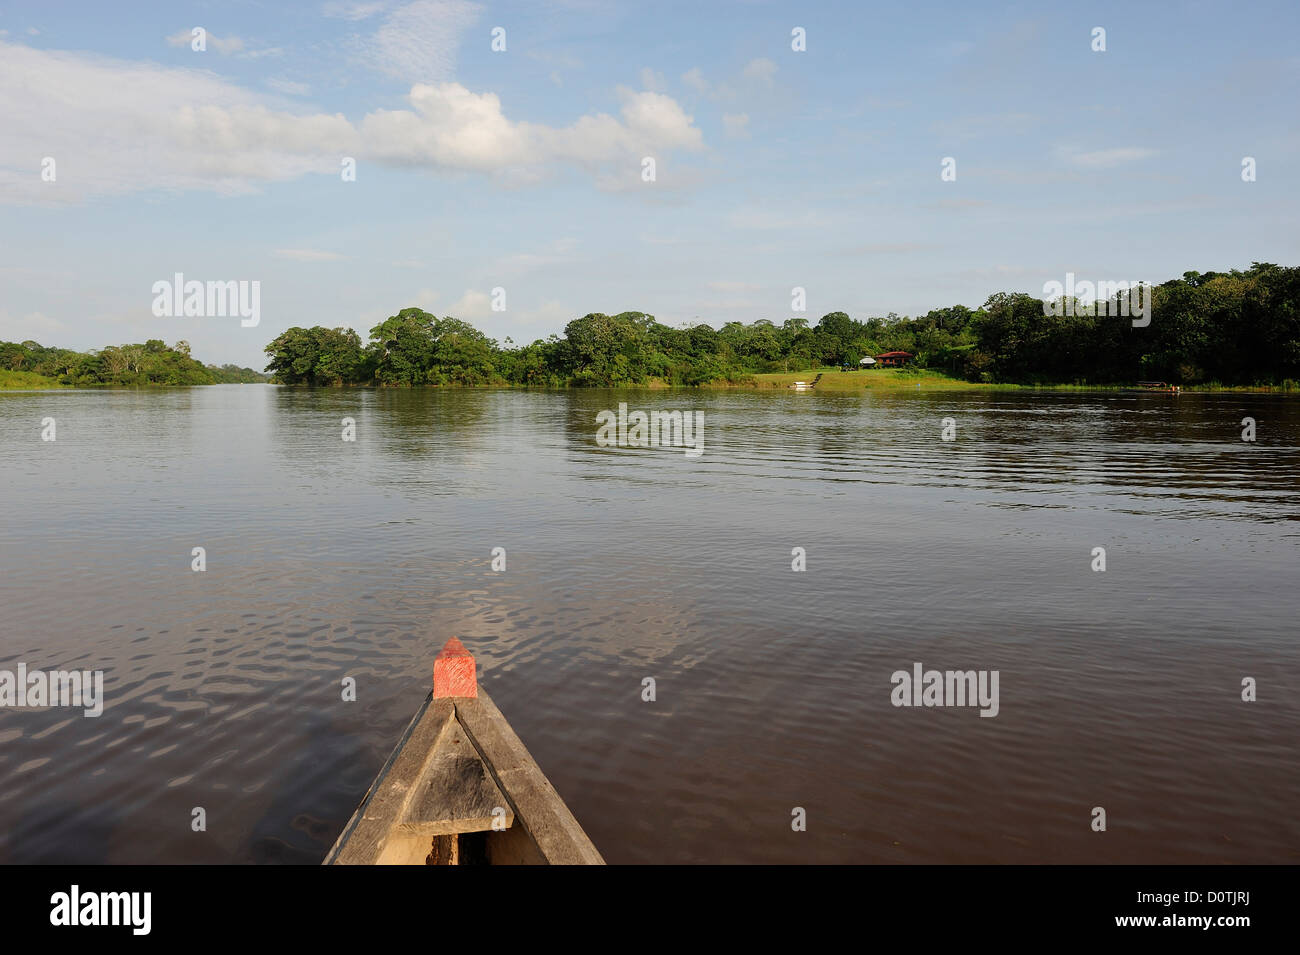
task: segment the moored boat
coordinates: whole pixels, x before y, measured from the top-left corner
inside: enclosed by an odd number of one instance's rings
[[[799,392],[813,390],[825,373],[819,373],[811,382],[803,381],[796,381],[789,385],[788,387]]]
[[[1161,381],[1138,381],[1135,387],[1120,389],[1122,393],[1128,394],[1149,393],[1156,393],[1177,394],[1181,393],[1181,387]]]
[[[433,687],[325,860],[323,864],[604,864],[603,858],[486,692],[478,686],[475,661],[458,639],[451,638],[435,660]]]

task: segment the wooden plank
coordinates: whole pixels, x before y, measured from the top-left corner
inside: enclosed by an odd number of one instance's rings
[[[486,692],[480,687],[477,699],[456,699],[454,715],[513,809],[515,824],[526,832],[549,864],[604,864],[603,858]]]
[[[480,689],[478,699],[427,697],[327,857],[324,864],[419,864],[432,860],[444,864],[460,856],[458,834],[485,831],[487,860],[499,863],[602,864],[604,860],[486,692]],[[493,830],[494,811],[504,809],[505,831]]]
[[[383,855],[390,831],[402,815],[412,790],[420,779],[426,762],[447,724],[454,721],[454,704],[450,699],[433,700],[431,694],[416,714],[355,813],[325,860],[325,864],[376,864]]]
[[[494,820],[499,818],[498,828],[508,828],[514,821],[513,811],[458,722],[448,720],[413,789],[401,817],[395,821],[403,832],[431,837],[492,829]]]
[[[429,854],[424,861],[425,864],[434,865],[460,865],[460,860],[458,835],[437,835],[431,840],[432,844]]]

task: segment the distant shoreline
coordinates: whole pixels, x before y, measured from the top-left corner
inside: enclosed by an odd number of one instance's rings
[[[1133,392],[1134,384],[971,382],[930,370],[890,369],[844,372],[834,368],[793,372],[755,374],[736,381],[715,381],[697,385],[672,385],[661,380],[606,386],[585,385],[541,386],[504,383],[398,386],[354,383],[333,385],[286,384],[274,382],[219,382],[197,385],[184,385],[155,383],[134,385],[98,384],[68,384],[29,372],[0,372],[0,391],[117,390],[127,388],[134,390],[211,387],[221,384],[260,384],[291,389],[366,390],[440,390],[469,391],[509,390],[566,391],[612,390],[703,391],[787,391],[795,393],[794,382],[811,382],[819,373],[823,376],[813,391],[817,393],[845,395],[866,392],[903,393],[947,391],[1055,391],[1112,393]],[[1242,393],[1300,395],[1300,389],[1276,385],[1226,385],[1204,384],[1180,386],[1182,393]],[[1156,390],[1153,395],[1169,395]]]
[[[1134,390],[1136,383],[1116,383],[1112,384],[1061,382],[1048,383],[972,382],[931,370],[885,369],[846,372],[828,368],[795,372],[752,375],[753,383],[736,383],[714,382],[699,386],[703,388],[736,388],[757,390],[790,389],[796,381],[811,382],[819,373],[824,375],[813,390],[818,392],[851,393],[859,391],[899,391],[1032,390],[1116,392]],[[1300,390],[1279,385],[1241,385],[1225,386],[1212,383],[1180,386],[1181,392],[1224,392],[1300,394]]]

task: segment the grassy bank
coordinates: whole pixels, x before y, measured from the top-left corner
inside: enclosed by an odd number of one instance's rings
[[[858,392],[864,390],[918,390],[955,390],[985,389],[992,387],[1009,387],[975,383],[957,379],[937,371],[925,369],[918,370],[886,368],[845,372],[832,368],[823,368],[818,370],[752,375],[752,384],[740,383],[723,387],[752,387],[762,389],[787,389],[796,381],[810,382],[820,373],[824,374],[815,389],[820,392]]]
[[[751,375],[748,380],[712,383],[703,387],[730,388],[787,389],[796,381],[812,382],[819,372],[824,375],[815,387],[818,392],[853,393],[864,391],[947,391],[989,389],[1020,390],[1111,391],[1133,388],[1132,384],[1079,384],[1069,383],[1026,385],[1006,383],[980,383],[963,380],[933,369],[879,369],[844,372],[830,366],[818,369],[795,372]],[[1293,381],[1275,386],[1225,386],[1215,383],[1182,386],[1183,392],[1297,393]]]
[[[51,378],[31,372],[0,370],[0,389],[34,389],[57,388],[62,387],[59,382]]]

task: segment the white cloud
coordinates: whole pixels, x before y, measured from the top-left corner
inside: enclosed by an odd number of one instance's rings
[[[749,134],[748,130],[749,114],[741,113],[739,114],[724,114],[722,118],[725,134],[732,138],[748,138]]]
[[[541,325],[547,327],[554,327],[560,324],[566,324],[574,318],[578,317],[570,307],[566,306],[557,300],[550,300],[541,304],[538,308],[523,310],[513,316],[515,323],[522,325]]]
[[[322,12],[325,17],[347,20],[355,22],[366,19],[383,10],[388,5],[384,2],[329,2],[324,5]]]
[[[489,170],[511,165],[525,165],[537,155],[525,124],[513,123],[504,116],[499,98],[493,93],[474,93],[457,83],[416,85],[409,94],[410,110],[379,110],[366,116],[362,124],[362,134],[369,151],[395,161],[444,167]]]
[[[53,202],[79,201],[90,195],[200,188],[226,192],[247,192],[255,180],[291,179],[310,171],[337,173],[339,149],[356,143],[355,132],[342,116],[301,116],[268,110],[261,98],[206,71],[129,62],[85,54],[41,50],[0,41],[0,129],[0,199]],[[46,155],[56,161],[57,181],[41,182],[37,162]]]
[[[491,299],[488,293],[475,290],[466,290],[459,299],[450,305],[446,314],[472,324],[494,315],[491,308]]]
[[[623,103],[619,119],[605,113],[584,115],[567,127],[555,127],[507,119],[496,93],[475,93],[456,83],[415,86],[410,93],[411,110],[378,111],[365,116],[361,129],[366,152],[382,160],[447,168],[491,171],[542,166],[559,160],[592,168],[615,161],[630,162],[654,150],[697,149],[703,147],[702,133],[674,99],[660,93],[619,89]]]
[[[206,71],[129,62],[79,53],[38,50],[0,40],[0,176],[0,201],[75,202],[92,195],[200,189],[231,193],[251,191],[259,182],[289,180],[311,172],[338,176],[342,156],[431,169],[493,173],[515,185],[537,181],[556,163],[576,166],[599,178],[613,169],[639,169],[640,157],[703,148],[703,134],[674,99],[660,93],[619,88],[620,114],[590,113],[560,127],[507,118],[497,94],[474,92],[455,82],[415,85],[409,95],[410,109],[373,111],[355,125],[340,114],[302,114],[272,107],[273,101]],[[57,181],[40,180],[40,159],[46,155],[57,160]]]
[[[461,36],[478,19],[483,7],[468,0],[417,0],[393,11],[368,43],[366,59],[371,67],[400,80],[414,84],[435,83],[452,77],[455,65],[455,55]]]

